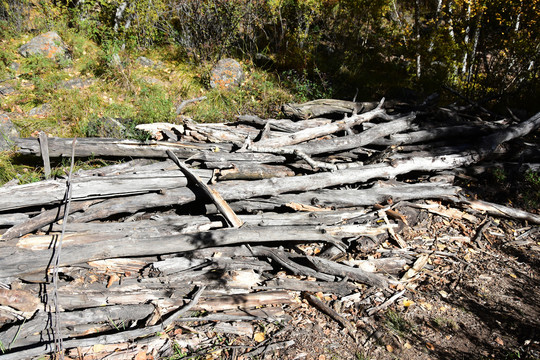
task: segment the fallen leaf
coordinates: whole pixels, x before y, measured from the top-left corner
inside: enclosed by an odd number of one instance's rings
[[[259,333],[255,333],[254,338],[255,341],[257,342],[261,342],[265,340],[265,334],[262,332],[257,332]]]
[[[408,307],[414,304],[414,301],[413,301],[409,299],[404,299],[403,302],[403,306]]]
[[[429,350],[434,351],[435,349],[434,345],[430,343],[427,343],[426,346]]]
[[[386,348],[388,352],[393,352],[394,350],[392,346],[390,345],[386,345]]]
[[[404,345],[404,348],[407,349],[411,349],[412,347],[412,345],[408,342],[407,341]]]
[[[504,345],[504,341],[499,337],[496,337],[495,342],[500,345],[502,346]]]

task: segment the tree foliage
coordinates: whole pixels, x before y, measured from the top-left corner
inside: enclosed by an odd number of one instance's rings
[[[103,44],[120,44],[124,46],[146,46],[163,43],[173,43],[181,46],[189,57],[197,62],[217,59],[230,55],[254,59],[262,58],[279,70],[291,70],[316,78],[322,73],[330,74],[334,86],[350,84],[344,91],[360,88],[360,95],[379,94],[392,86],[413,87],[428,92],[446,83],[472,97],[499,97],[509,94],[533,94],[539,89],[540,23],[540,0],[242,0],[63,0],[52,3],[45,0],[33,5],[46,4],[59,8],[72,26],[88,33]],[[27,4],[31,1],[0,0],[0,21],[14,22],[21,11],[16,9],[16,4]]]

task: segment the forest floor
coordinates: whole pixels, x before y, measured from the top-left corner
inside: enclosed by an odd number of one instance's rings
[[[267,348],[268,341],[260,342],[244,337],[213,337],[211,351],[186,351],[185,357],[246,359],[250,357],[242,355],[247,349],[265,350],[264,354],[256,357],[262,359],[504,359],[540,359],[540,257],[539,228],[526,226],[507,220],[492,219],[492,224],[484,229],[484,237],[475,244],[459,242],[459,234],[472,234],[476,230],[465,221],[449,220],[437,215],[421,212],[415,225],[405,233],[404,239],[418,250],[436,251],[447,256],[433,255],[428,266],[405,286],[406,292],[385,309],[368,316],[366,310],[370,304],[363,300],[373,298],[373,294],[359,292],[355,302],[337,298],[331,294],[319,294],[323,300],[351,322],[358,332],[351,337],[343,326],[321,312],[304,299],[299,299],[298,303],[285,309],[291,320],[282,324],[270,324],[265,327],[265,338],[273,343],[294,341],[293,345],[282,350],[272,351]]]

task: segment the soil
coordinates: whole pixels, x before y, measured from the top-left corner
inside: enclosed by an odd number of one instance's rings
[[[403,286],[394,287],[391,294],[360,286],[355,301],[346,301],[330,294],[317,294],[323,301],[351,323],[356,330],[356,334],[350,335],[343,326],[322,312],[305,299],[298,299],[298,303],[286,309],[291,318],[289,322],[281,324],[260,325],[260,330],[265,332],[266,341],[259,343],[245,337],[225,337],[212,345],[219,350],[219,355],[197,352],[189,355],[204,358],[249,359],[246,351],[267,350],[254,358],[262,359],[480,359],[540,359],[540,228],[508,220],[491,219],[491,225],[484,228],[483,236],[474,243],[463,241],[464,237],[474,235],[477,226],[464,220],[453,220],[421,211],[415,225],[403,231],[404,239],[418,250],[430,253],[428,264]],[[370,313],[369,309],[382,303],[403,289],[405,293],[386,308]],[[282,343],[293,340],[294,344],[281,350],[271,351],[266,346],[272,343]],[[387,240],[382,247],[395,248],[391,240]]]

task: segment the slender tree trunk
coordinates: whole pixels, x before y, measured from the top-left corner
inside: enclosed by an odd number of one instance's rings
[[[421,1],[417,0],[415,2],[415,9],[414,18],[415,24],[416,46],[416,52],[417,50],[416,59],[416,73],[418,80],[419,78],[420,80],[422,71],[421,66],[420,43],[420,2]]]

